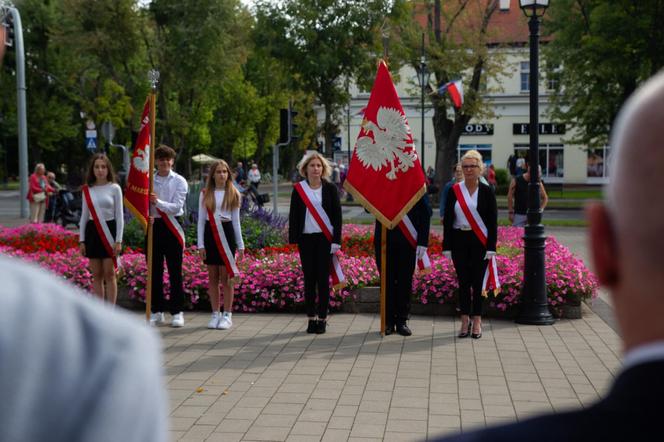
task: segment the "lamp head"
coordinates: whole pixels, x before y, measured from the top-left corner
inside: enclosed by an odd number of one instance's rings
[[[539,17],[543,16],[545,12],[549,5],[549,0],[519,0],[520,7],[524,13],[528,17]]]

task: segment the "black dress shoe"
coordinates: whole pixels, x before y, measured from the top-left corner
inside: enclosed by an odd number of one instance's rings
[[[308,322],[307,333],[316,333],[317,327],[317,321],[312,319],[311,318]]]
[[[405,323],[403,324],[399,324],[396,326],[396,330],[399,335],[404,336],[411,336],[412,332],[406,324]]]
[[[394,333],[395,331],[395,325],[393,324],[387,324],[385,330],[385,335],[390,335]]]
[[[315,333],[318,334],[324,334],[326,331],[326,320],[320,320],[320,318],[317,322]]]
[[[470,321],[467,328],[465,332],[461,332],[458,334],[458,338],[466,338],[470,335],[472,326],[472,324]]]

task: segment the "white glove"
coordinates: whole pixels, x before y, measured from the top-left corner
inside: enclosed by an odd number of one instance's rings
[[[338,244],[334,243],[331,244],[330,254],[336,254],[341,248],[342,247]]]
[[[452,257],[452,252],[448,250],[444,251],[443,252],[443,256],[448,259],[451,259]]]
[[[427,247],[423,246],[417,246],[416,249],[416,259],[418,260],[422,259],[427,250]]]
[[[496,252],[494,251],[487,251],[485,255],[484,260],[488,260],[496,256]]]

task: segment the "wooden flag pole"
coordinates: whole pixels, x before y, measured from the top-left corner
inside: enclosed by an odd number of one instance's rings
[[[153,69],[149,71],[148,76],[151,83],[150,104],[150,123],[151,127],[150,132],[149,173],[148,198],[153,192],[154,158],[154,153],[156,126],[156,87],[159,76],[159,72]],[[147,267],[146,290],[146,321],[149,322],[151,313],[152,288],[153,234],[153,217],[149,216],[147,227]]]
[[[385,226],[381,222],[381,268],[380,272],[381,278],[380,301],[380,322],[381,320],[380,330],[381,336],[385,336],[386,322],[386,280],[387,282],[386,273],[386,242],[387,230]]]

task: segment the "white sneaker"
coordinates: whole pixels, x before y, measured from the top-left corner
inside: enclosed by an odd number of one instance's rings
[[[216,311],[214,312],[213,312],[210,320],[208,323],[207,328],[210,329],[217,329],[221,316],[220,312]]]
[[[223,312],[221,317],[217,326],[218,329],[225,330],[230,329],[232,326],[232,320],[231,318],[232,314],[227,312]]]
[[[184,325],[184,317],[182,311],[178,313],[173,315],[172,317],[172,321],[171,326],[177,328],[183,327]]]
[[[165,316],[163,312],[154,312],[156,313],[151,313],[150,319],[149,321],[151,326],[155,326],[157,325],[164,324],[165,320]]]

